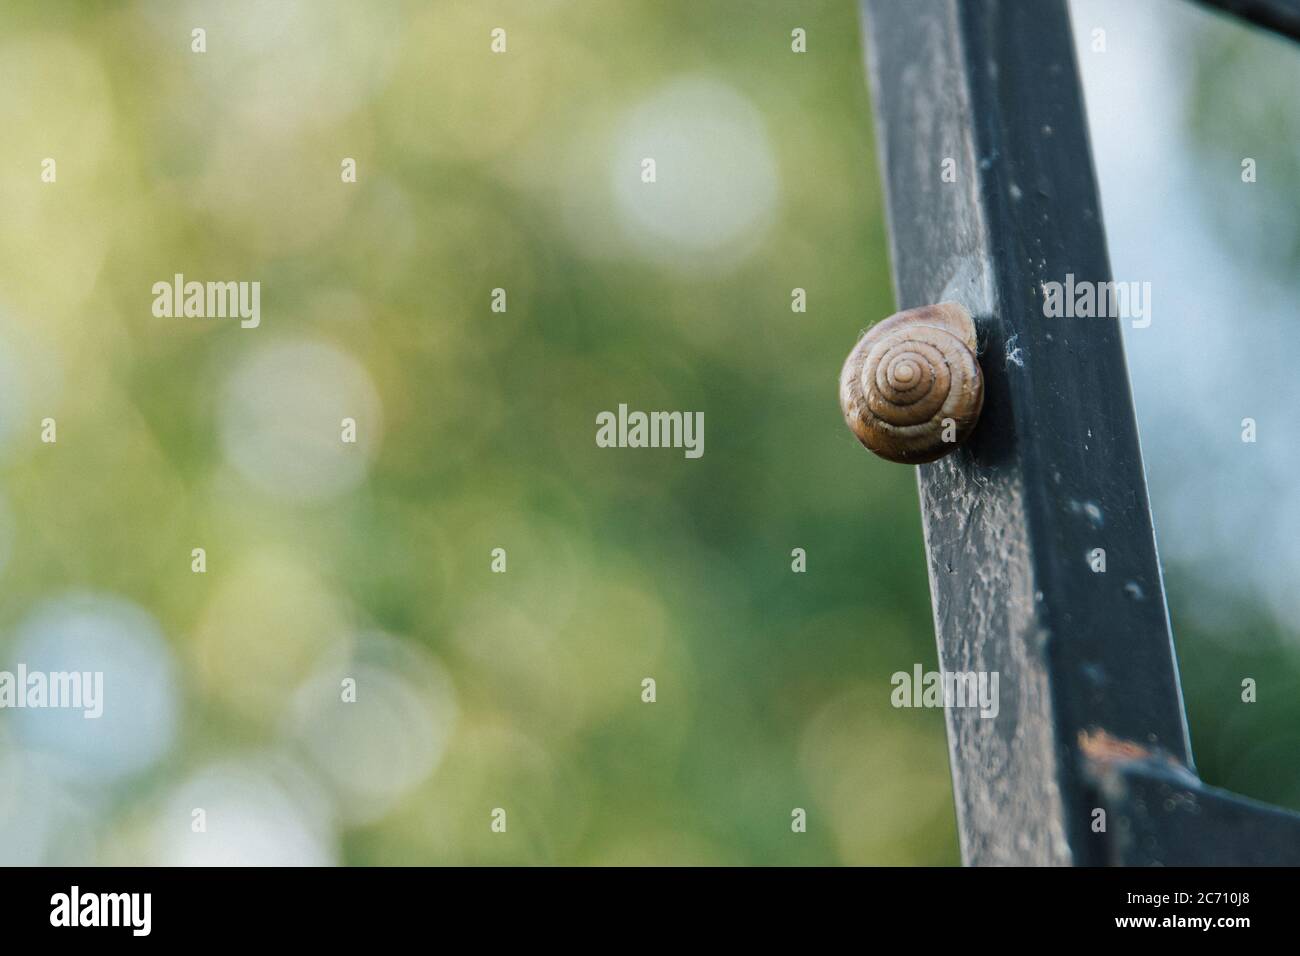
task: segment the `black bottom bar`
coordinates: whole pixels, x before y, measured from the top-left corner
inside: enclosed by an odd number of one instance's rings
[[[871,941],[902,935],[916,942],[957,940],[986,945],[1020,931],[1041,944],[1101,935],[1179,940],[1197,934],[1229,945],[1256,931],[1280,933],[1294,922],[1294,871],[1261,869],[1059,870],[577,870],[229,870],[217,871],[48,869],[17,873],[0,896],[0,920],[6,944],[74,939],[82,944],[143,939],[205,943],[291,940],[297,947],[317,941],[332,948],[351,942],[498,942],[510,929],[524,932],[534,943],[655,939],[665,946],[712,927],[733,940],[782,928],[809,941],[820,938]]]

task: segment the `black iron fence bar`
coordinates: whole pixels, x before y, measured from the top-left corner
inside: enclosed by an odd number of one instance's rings
[[[1300,40],[1300,0],[1199,0],[1203,4],[1225,11],[1264,28],[1268,29],[1295,40]]]
[[[968,863],[1168,865],[1300,864],[1300,816],[1206,786],[1194,774],[1118,320],[1047,316],[1044,287],[1051,282],[1104,283],[1111,278],[1065,0],[863,0],[864,24],[886,190],[896,295],[902,308],[956,300],[976,316],[985,382],[984,412],[970,440],[952,455],[917,470],[941,668],[948,672],[998,672],[1001,695],[996,717],[971,708],[946,707],[961,848]]]
[[[1125,757],[1116,760],[1098,759],[1089,764],[1101,789],[1102,803],[1109,815],[1107,863],[1125,866],[1300,866],[1300,815],[1207,786],[1187,771],[1156,757]]]
[[[865,35],[888,205],[895,289],[900,309],[952,299],[968,307],[979,327],[986,393],[983,417],[970,442],[953,455],[918,470],[940,662],[943,670],[999,672],[1002,705],[992,720],[971,709],[948,708],[947,720],[963,858],[970,863],[1082,864],[1107,861],[1106,837],[1092,829],[1099,798],[1080,745],[1087,735],[1124,740],[1190,768],[1191,757],[1118,322],[1096,318],[1044,318],[1043,285],[1053,281],[1105,282],[1111,278],[1068,19],[1063,0],[863,0]],[[1088,557],[1104,548],[1107,571],[1094,573]]]

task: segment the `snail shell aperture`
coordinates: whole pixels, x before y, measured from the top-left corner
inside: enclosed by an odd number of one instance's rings
[[[891,461],[913,464],[931,462],[953,451],[972,432],[983,404],[983,376],[976,357],[976,328],[969,312],[958,303],[948,302],[902,311],[876,324],[864,334],[846,360],[840,379],[840,400],[846,422],[862,444],[876,454]]]

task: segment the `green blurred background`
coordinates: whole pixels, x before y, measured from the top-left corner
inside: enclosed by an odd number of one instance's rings
[[[0,863],[378,863],[951,864],[958,859],[942,712],[890,708],[890,674],[936,663],[913,471],[871,459],[841,424],[835,396],[839,365],[862,327],[894,310],[855,3],[748,2],[44,3],[11,0],[0,16],[0,667],[103,669],[108,693],[102,720],[48,711],[0,712]],[[1297,674],[1296,627],[1244,585],[1227,581],[1211,627],[1179,595],[1204,592],[1204,569],[1170,559],[1171,599],[1195,745],[1207,780],[1300,808],[1296,688],[1239,704],[1240,674]],[[706,454],[596,448],[595,414],[618,407],[703,411]],[[151,285],[182,272],[187,279],[261,281],[261,328],[220,320],[154,318]],[[1228,44],[1238,28],[1200,22],[1185,43]],[[341,417],[358,420],[358,444],[338,442]],[[656,157],[658,182],[641,183],[641,157]],[[357,680],[357,703],[339,703],[343,677]],[[57,444],[39,442],[44,417],[57,419]],[[57,159],[57,183],[40,182],[42,158]],[[357,160],[358,183],[339,181],[344,157]],[[192,28],[206,29],[207,53],[190,52]],[[191,548],[206,549],[207,573],[191,572]],[[808,53],[791,52],[793,28],[807,30]],[[492,549],[506,549],[508,572],[491,573]],[[507,29],[506,53],[489,50],[494,27]],[[791,832],[792,809],[807,810],[807,833]],[[492,289],[506,289],[507,312],[490,311]],[[806,549],[807,573],[792,573],[793,548]],[[792,289],[807,290],[807,312],[791,311]],[[491,832],[492,809],[507,811],[507,832]],[[645,677],[657,681],[656,703],[640,700]]]

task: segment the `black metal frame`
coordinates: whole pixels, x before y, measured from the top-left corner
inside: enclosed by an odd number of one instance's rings
[[[1074,277],[1101,283],[1111,276],[1065,0],[861,0],[888,206],[895,287],[900,309],[954,299],[976,316],[986,393],[982,420],[965,447],[918,472],[940,663],[945,671],[996,671],[1000,674],[1001,713],[989,720],[966,708],[946,710],[963,859],[972,864],[1300,863],[1300,817],[1205,787],[1194,772],[1121,337],[1113,318],[1043,318],[1043,283]],[[1260,0],[1235,7],[1300,13],[1300,0]],[[1108,554],[1106,574],[1092,573],[1087,557],[1098,546]],[[939,174],[946,158],[957,175],[951,183]],[[1106,810],[1105,832],[1096,832],[1097,809]]]
[[[1300,0],[1199,0],[1199,2],[1232,14],[1260,26],[1296,40],[1300,40]]]

